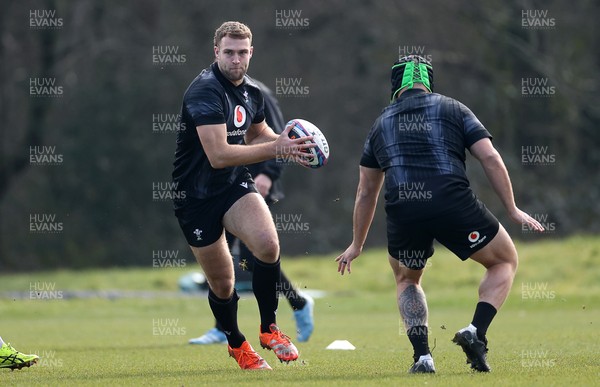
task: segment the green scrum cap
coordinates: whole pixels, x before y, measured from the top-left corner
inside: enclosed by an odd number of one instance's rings
[[[391,100],[393,101],[396,96],[401,89],[405,88],[412,89],[415,83],[422,83],[431,93],[433,90],[433,69],[430,61],[418,55],[409,55],[401,58],[393,65],[391,77],[392,88]]]

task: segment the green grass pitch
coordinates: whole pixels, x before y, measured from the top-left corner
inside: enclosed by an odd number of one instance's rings
[[[178,276],[198,268],[191,260],[185,268],[114,269],[86,271],[62,271],[0,276],[0,335],[22,352],[39,354],[41,359],[37,365],[17,371],[0,370],[1,385],[97,386],[160,385],[186,386],[217,385],[380,386],[464,386],[469,385],[544,386],[597,386],[600,374],[600,270],[598,266],[600,239],[593,237],[574,237],[568,239],[519,244],[520,266],[510,297],[488,331],[490,374],[476,374],[470,371],[461,350],[450,341],[456,331],[470,322],[477,298],[477,286],[484,269],[473,262],[462,263],[443,248],[438,248],[425,275],[423,285],[429,301],[431,344],[437,371],[436,375],[410,375],[406,373],[411,364],[412,350],[400,324],[393,281],[384,250],[370,250],[353,263],[353,274],[339,277],[333,255],[298,259],[283,259],[283,267],[297,287],[326,291],[326,296],[315,301],[316,330],[308,343],[296,343],[301,353],[298,362],[283,364],[258,344],[258,312],[253,296],[245,294],[240,303],[240,326],[253,346],[274,368],[273,372],[243,372],[228,355],[224,345],[194,346],[186,344],[189,338],[198,336],[212,325],[212,317],[205,297],[175,297]],[[10,291],[26,293],[35,285],[58,291],[113,289],[162,292],[162,296],[143,298],[61,298],[59,293],[49,293],[51,299],[7,297]],[[290,308],[282,298],[278,314],[279,325],[293,337],[294,325]],[[324,350],[335,339],[346,339],[357,347],[353,352]]]

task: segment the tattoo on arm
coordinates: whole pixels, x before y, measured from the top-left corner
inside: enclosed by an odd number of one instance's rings
[[[400,312],[404,325],[407,330],[415,326],[427,326],[428,312],[426,299],[423,290],[415,285],[409,285],[400,295],[398,300]]]

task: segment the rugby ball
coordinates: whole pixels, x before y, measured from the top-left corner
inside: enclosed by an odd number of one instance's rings
[[[309,136],[313,136],[313,141],[307,141],[304,143],[314,143],[318,145],[305,151],[307,153],[311,153],[314,157],[310,160],[309,165],[310,168],[318,168],[327,164],[330,152],[327,140],[319,128],[310,122],[302,119],[294,119],[287,122],[286,127],[294,125],[289,134],[289,138],[294,139]]]

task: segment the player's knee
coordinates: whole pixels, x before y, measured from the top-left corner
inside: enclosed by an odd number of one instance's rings
[[[220,278],[209,281],[211,289],[216,296],[221,299],[228,299],[232,295],[234,287],[234,278]]]
[[[265,245],[261,248],[256,256],[260,261],[267,263],[275,263],[279,258],[279,247],[277,243],[273,242],[274,243],[269,243]]]
[[[518,254],[514,245],[514,244],[508,235],[504,236],[506,240],[503,247],[496,250],[500,257],[501,262],[507,265],[511,268],[513,275],[515,274],[518,266]]]
[[[274,263],[278,260],[280,252],[278,240],[276,238],[267,237],[260,239],[260,242],[253,246],[253,253],[256,258],[263,262],[268,263]]]
[[[406,286],[409,285],[419,285],[421,278],[422,274],[422,270],[415,270],[409,269],[405,267],[402,267],[397,271],[396,280],[398,284],[402,284]]]
[[[407,266],[401,261],[395,258],[388,254],[388,260],[392,268],[395,278],[398,287],[401,288],[405,286],[412,285],[419,285],[423,273],[423,269],[417,270],[411,269]]]
[[[513,275],[516,273],[518,266],[518,255],[513,245],[513,250],[509,253],[506,262],[509,264],[512,271]]]

